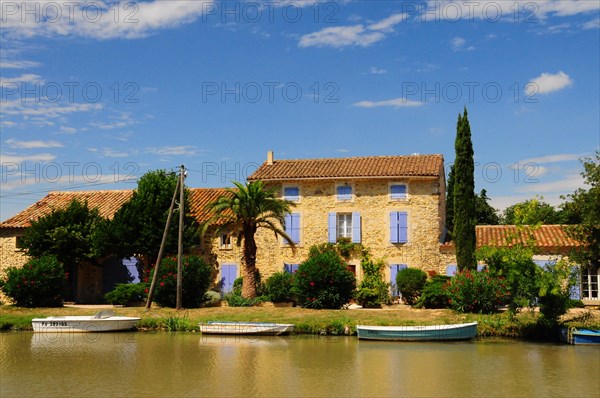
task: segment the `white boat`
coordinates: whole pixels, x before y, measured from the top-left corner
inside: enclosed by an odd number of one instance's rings
[[[209,322],[199,324],[200,331],[205,334],[222,334],[245,335],[278,335],[292,332],[294,328],[294,324],[261,323],[257,322],[229,322],[211,321]]]
[[[367,326],[357,325],[358,339],[375,340],[420,341],[436,341],[459,340],[466,340],[473,339],[477,334],[477,322],[471,322],[473,323],[456,324],[425,326]]]
[[[113,310],[104,310],[92,316],[56,316],[44,318],[36,318],[32,319],[33,332],[69,333],[70,332],[105,332],[120,331],[132,329],[141,318],[135,317],[115,316]]]

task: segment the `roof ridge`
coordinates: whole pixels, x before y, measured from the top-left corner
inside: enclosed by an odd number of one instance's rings
[[[408,158],[415,157],[413,158],[422,157],[442,157],[443,159],[443,154],[410,154],[406,155],[384,155],[362,156],[345,157],[313,158],[284,159],[274,159],[274,163],[279,162],[286,162],[309,161],[319,161],[342,160],[349,160],[360,159],[358,160],[367,159],[384,159],[395,158],[393,159],[402,158]]]

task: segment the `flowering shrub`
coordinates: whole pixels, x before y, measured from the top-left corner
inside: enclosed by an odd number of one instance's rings
[[[188,308],[193,308],[200,307],[205,299],[205,294],[210,286],[213,279],[213,269],[199,257],[190,255],[182,257],[182,306]],[[176,307],[177,269],[177,259],[174,257],[169,257],[162,260],[159,270],[157,282],[155,288],[154,299],[160,306],[167,307]],[[152,280],[154,272],[154,268],[148,278]]]
[[[275,302],[288,302],[293,301],[293,296],[291,291],[293,282],[293,274],[288,272],[279,272],[273,274],[266,280],[265,287],[266,293],[270,301]]]
[[[55,257],[51,256],[43,256],[45,257],[30,259],[22,268],[12,267],[7,268],[5,277],[0,280],[0,285],[4,293],[14,301],[15,305],[22,307],[57,307],[62,306],[61,290],[66,280],[66,275],[62,266]]]
[[[479,272],[469,270],[465,270],[455,275],[447,284],[446,288],[450,302],[451,307],[459,312],[480,313],[492,313],[498,310],[499,306],[507,303],[509,298],[509,290],[506,282],[504,278],[491,275],[487,270]]]
[[[427,274],[423,271],[417,268],[406,268],[397,273],[396,278],[396,283],[398,290],[401,294],[404,302],[409,305],[415,304],[421,293],[427,278]]]
[[[354,274],[347,269],[346,265],[340,256],[334,252],[330,251],[322,252],[310,257],[300,265],[294,276],[292,291],[296,296],[299,305],[306,308],[321,309],[339,309],[352,298],[356,285]]]

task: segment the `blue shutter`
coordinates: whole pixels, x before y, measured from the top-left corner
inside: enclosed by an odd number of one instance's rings
[[[352,187],[350,186],[338,186],[336,190],[337,192],[337,200],[341,201],[345,201],[353,199],[352,198]]]
[[[398,239],[399,243],[404,243],[408,241],[408,234],[407,217],[407,213],[405,212],[399,212],[398,215]]]
[[[353,212],[352,215],[352,243],[360,243],[361,241],[361,220],[360,213],[358,212]]]
[[[391,199],[405,199],[406,197],[406,185],[401,184],[403,185],[398,184],[400,185],[391,185],[390,189],[390,193]]]
[[[292,225],[292,215],[290,214],[286,214],[284,217],[284,231],[289,235],[291,231]]]
[[[237,275],[237,264],[221,264],[221,275],[222,293],[228,293],[233,291],[233,285]]]
[[[286,200],[293,201],[298,201],[299,199],[299,188],[297,187],[285,187],[284,190],[284,197]]]
[[[457,272],[457,265],[453,264],[446,266],[446,275],[449,276],[454,276]]]
[[[581,274],[582,273],[578,272],[578,268],[579,267],[575,266],[571,268],[571,277],[575,277],[576,279],[576,283],[575,285],[571,287],[570,294],[570,298],[574,300],[580,300],[581,298]]]
[[[291,270],[291,264],[284,264],[284,272],[289,273],[293,272]]]
[[[328,242],[331,243],[336,243],[337,239],[336,232],[336,213],[329,213],[328,216]]]
[[[486,265],[478,264],[477,267],[477,271],[480,272],[484,270],[485,266]]]
[[[390,267],[390,278],[391,292],[392,296],[399,296],[400,294],[397,288],[396,279],[398,272],[409,267],[405,264],[391,264]]]
[[[399,243],[398,236],[398,212],[390,212],[390,239],[391,243]]]
[[[293,242],[297,244],[301,243],[300,242],[300,214],[298,213],[294,213],[292,214],[291,215],[291,231],[290,238],[291,236]]]

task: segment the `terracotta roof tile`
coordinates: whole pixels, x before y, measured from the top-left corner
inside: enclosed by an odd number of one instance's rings
[[[444,159],[442,155],[412,155],[408,156],[386,156],[318,159],[276,160],[270,165],[265,161],[247,180],[262,180],[266,181],[283,180],[310,179],[357,178],[428,176],[438,177],[442,171]]]
[[[557,253],[580,246],[581,244],[568,236],[565,226],[561,225],[542,225],[538,228],[534,229],[528,226],[523,226],[520,234],[517,226],[511,225],[478,225],[476,228],[476,244],[477,248],[485,246],[511,246],[517,243],[524,244],[532,234],[535,241],[535,247],[539,250],[550,253]],[[454,242],[449,242],[441,245],[441,250],[445,252],[454,252]],[[507,240],[510,236],[511,240]]]
[[[98,208],[101,216],[108,218],[112,218],[118,209],[127,201],[131,198],[133,190],[114,190],[112,191],[82,191],[60,192],[51,192],[48,195],[16,215],[6,220],[0,224],[0,228],[25,228],[30,226],[32,221],[51,213],[53,210],[65,208],[73,199],[78,199],[82,201],[87,201],[89,207],[94,208]],[[206,220],[211,216],[205,209],[206,205],[220,196],[226,194],[226,190],[222,188],[190,188],[190,205],[192,214],[200,223]]]

